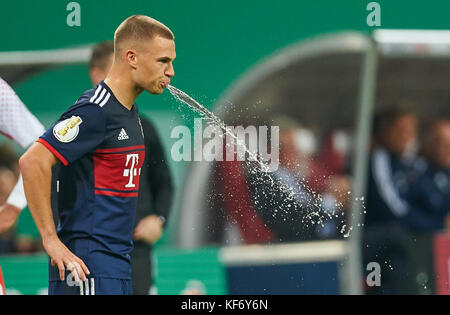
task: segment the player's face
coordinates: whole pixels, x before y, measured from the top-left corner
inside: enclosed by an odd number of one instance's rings
[[[414,142],[416,140],[417,122],[415,117],[411,115],[406,115],[399,118],[395,121],[394,125],[389,128],[387,136],[387,144],[390,150],[394,151],[396,153],[401,154],[405,153],[408,149]]]
[[[137,53],[135,81],[138,85],[145,90],[153,94],[161,94],[170,83],[171,78],[175,75],[173,66],[173,62],[176,57],[174,40],[172,40],[157,36],[147,44]]]
[[[446,169],[450,168],[450,123],[446,123],[439,126],[435,132],[436,133],[435,138],[435,143],[433,144],[434,148],[434,157],[438,165]]]

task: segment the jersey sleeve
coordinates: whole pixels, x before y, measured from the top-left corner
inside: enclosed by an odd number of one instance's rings
[[[61,116],[62,117],[37,140],[49,149],[65,166],[81,157],[85,154],[91,152],[104,141],[106,132],[106,122],[101,108],[95,104],[88,103],[69,110]]]
[[[44,132],[44,128],[38,120],[27,108],[19,98],[12,88],[3,80],[0,77],[0,132],[17,143],[24,148],[27,147],[31,144]]]

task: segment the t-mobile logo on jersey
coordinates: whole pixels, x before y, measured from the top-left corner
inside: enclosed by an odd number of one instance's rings
[[[127,185],[124,186],[127,188],[131,188],[136,186],[133,182],[134,177],[138,175],[138,171],[139,171],[139,176],[141,172],[141,168],[138,169],[140,170],[135,169],[138,164],[139,160],[139,155],[137,154],[129,154],[128,153],[125,167],[129,167],[130,168],[125,168],[123,174],[124,177],[129,177],[129,181]],[[130,162],[131,160],[131,165],[129,166]]]

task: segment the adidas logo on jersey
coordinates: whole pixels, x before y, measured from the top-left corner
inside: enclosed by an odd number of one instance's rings
[[[120,133],[119,132],[118,140],[125,140],[129,139],[129,137],[123,127]]]

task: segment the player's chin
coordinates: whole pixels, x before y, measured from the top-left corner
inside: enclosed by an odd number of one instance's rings
[[[159,87],[154,87],[147,89],[146,90],[150,93],[155,95],[159,95],[163,93],[164,91],[164,87],[162,86],[157,86]]]
[[[168,85],[161,82],[159,82],[153,86],[153,90],[152,94],[162,94],[166,88],[167,86]]]

